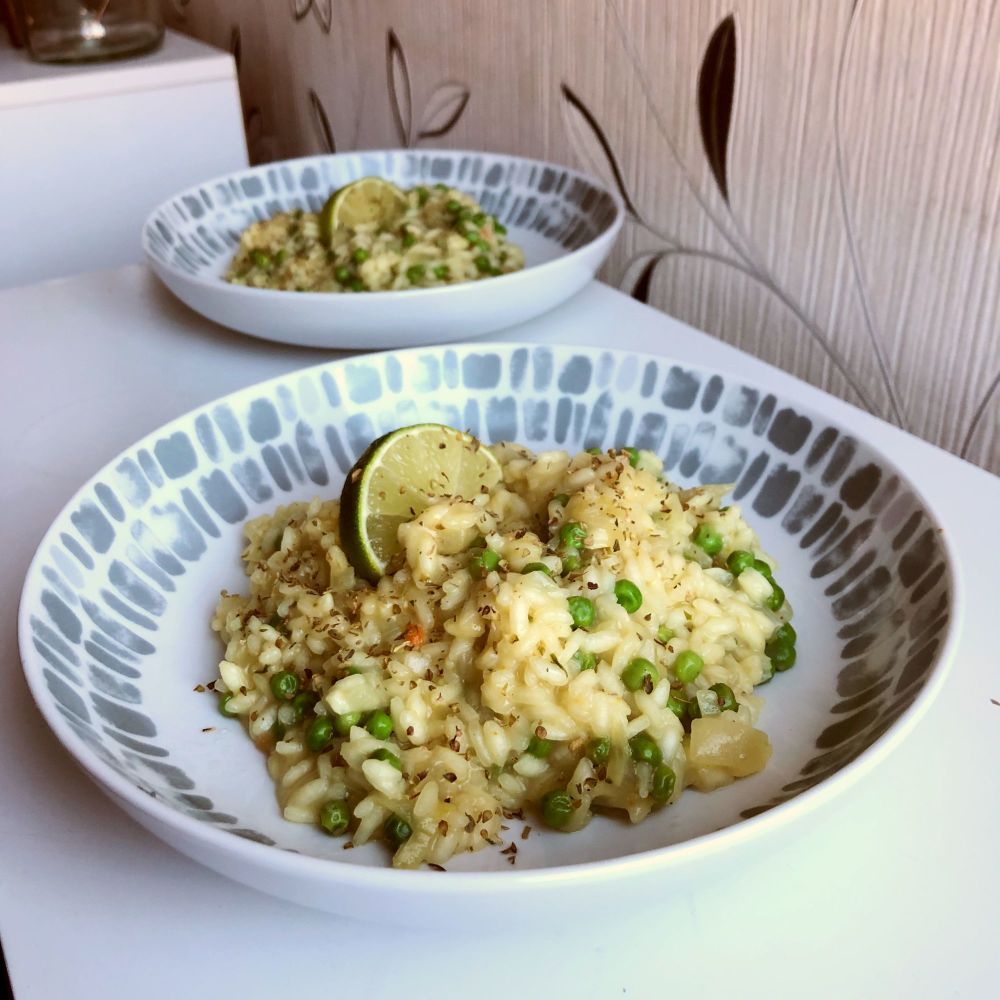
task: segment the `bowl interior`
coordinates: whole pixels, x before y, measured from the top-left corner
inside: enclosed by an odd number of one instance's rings
[[[775,753],[764,772],[708,795],[690,793],[637,827],[602,817],[574,836],[536,831],[519,845],[518,867],[531,869],[610,859],[680,843],[727,828],[839,778],[860,755],[877,753],[879,741],[930,687],[953,614],[954,580],[934,517],[906,480],[886,459],[821,416],[732,376],[679,365],[666,359],[578,348],[482,345],[425,349],[333,362],[253,387],[181,418],[122,454],[79,492],[51,527],[28,574],[20,611],[22,657],[33,694],[57,735],[95,777],[142,809],[154,798],[198,825],[351,865],[385,865],[387,856],[378,844],[350,851],[313,829],[281,819],[263,759],[237,722],[221,718],[212,695],[195,690],[212,679],[223,648],[207,625],[220,589],[243,590],[240,556],[243,520],[294,500],[339,494],[344,473],[374,436],[398,426],[429,419],[467,428],[487,441],[516,440],[535,449],[635,444],[663,455],[669,477],[681,483],[734,482],[733,496],[780,565],[780,577],[794,608],[800,662],[760,691],[767,699],[760,725],[770,736]],[[449,867],[467,870],[507,870],[507,859],[493,848],[453,860]]]
[[[331,191],[363,176],[381,176],[403,187],[443,182],[473,195],[485,211],[494,214],[508,227],[510,240],[523,246],[527,268],[543,264],[582,247],[612,227],[620,211],[613,197],[596,183],[573,170],[537,161],[485,153],[399,150],[310,157],[254,168],[210,181],[182,192],[158,207],[144,225],[143,240],[147,253],[159,264],[186,275],[206,279],[221,279],[238,245],[241,231],[252,223],[295,208],[318,212]]]

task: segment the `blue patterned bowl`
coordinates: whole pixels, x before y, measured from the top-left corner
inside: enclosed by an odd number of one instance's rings
[[[176,195],[155,209],[143,227],[142,244],[153,270],[174,294],[194,310],[223,325],[263,338],[314,347],[371,349],[446,342],[482,335],[540,315],[576,293],[592,278],[608,254],[625,217],[620,202],[600,182],[567,168],[535,160],[486,153],[432,150],[394,150],[317,156],[270,164],[221,177]],[[522,271],[486,280],[435,288],[350,295],[266,290],[228,284],[223,277],[247,225],[293,207],[319,211],[331,190],[364,176],[381,176],[403,187],[443,182],[467,192],[508,227],[509,239],[523,247],[527,264]]]
[[[721,865],[741,845],[768,839],[860,777],[910,730],[944,680],[957,608],[956,577],[937,520],[903,474],[891,462],[822,414],[732,376],[677,364],[662,358],[580,348],[484,344],[422,349],[329,363],[246,389],[168,424],[116,458],[78,492],[45,535],[27,575],[18,622],[26,677],[44,717],[69,752],[134,818],[180,850],[235,879],[308,905],[385,920],[498,921],[536,909],[548,916],[612,898],[619,907],[650,896],[652,880],[689,872],[696,860]],[[683,483],[735,482],[734,496],[779,562],[799,633],[799,664],[768,685],[762,722],[775,752],[764,772],[708,795],[692,793],[635,828],[603,817],[573,836],[537,831],[519,844],[516,866],[492,848],[453,860],[447,873],[390,870],[378,844],[344,852],[340,841],[281,819],[263,759],[237,722],[220,718],[213,697],[193,690],[213,678],[222,648],[207,624],[221,588],[238,591],[244,583],[239,559],[242,521],[293,500],[336,495],[354,459],[376,434],[423,419],[469,428],[489,442],[511,438],[534,448],[636,445],[660,453],[670,476]]]

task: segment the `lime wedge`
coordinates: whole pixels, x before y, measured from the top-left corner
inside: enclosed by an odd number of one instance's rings
[[[320,213],[321,234],[324,241],[329,244],[333,231],[342,228],[352,228],[365,223],[387,224],[405,212],[407,203],[405,194],[391,182],[377,177],[366,177],[345,185],[329,196]]]
[[[441,424],[423,423],[395,430],[376,440],[360,457],[348,475],[341,496],[339,521],[341,544],[355,571],[370,582],[377,582],[400,549],[397,534],[400,525],[411,520],[438,498],[453,496],[469,499],[495,486],[502,478],[501,466],[491,451],[472,436]]]

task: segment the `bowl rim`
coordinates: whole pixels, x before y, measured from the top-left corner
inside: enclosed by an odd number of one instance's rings
[[[633,357],[641,364],[677,365],[734,380],[744,386],[765,390],[812,418],[821,416],[812,403],[803,401],[796,392],[774,391],[734,370],[689,362],[670,356],[586,345],[515,342],[468,341],[447,344],[425,345],[392,352],[368,352],[308,365],[241,388],[193,408],[153,430],[117,453],[72,494],[46,529],[29,564],[19,600],[17,622],[20,659],[29,691],[46,723],[67,752],[103,790],[182,837],[238,859],[250,867],[349,887],[428,893],[438,898],[461,896],[465,892],[511,892],[586,881],[600,881],[661,872],[741,846],[763,834],[792,823],[849,789],[901,744],[919,722],[943,686],[955,657],[964,611],[964,588],[958,569],[960,561],[936,511],[918,487],[880,448],[865,440],[873,456],[902,480],[929,518],[941,544],[949,587],[948,621],[943,642],[919,693],[889,727],[853,759],[817,784],[756,815],[683,841],[612,858],[527,869],[480,871],[448,871],[445,875],[425,868],[411,869],[352,864],[259,843],[188,815],[141,790],[96,756],[55,708],[39,672],[28,666],[34,655],[30,642],[28,588],[56,537],[62,519],[127,452],[145,446],[224,401],[269,390],[288,380],[359,361],[449,351],[472,353],[495,352],[508,357],[517,350],[546,347],[556,353],[608,354],[617,359]],[[859,438],[831,416],[825,416],[840,431]],[[841,405],[858,408],[834,398]]]
[[[481,289],[488,282],[468,281],[434,287],[367,292],[358,297],[328,292],[291,292],[287,290],[265,289],[233,284],[222,279],[189,274],[155,256],[150,247],[150,235],[157,215],[179,199],[192,195],[206,187],[292,165],[362,156],[406,155],[485,156],[562,171],[589,184],[609,197],[615,209],[614,216],[608,225],[583,245],[547,261],[488,279],[489,288],[508,287],[516,280],[561,266],[582,256],[604,242],[613,242],[624,224],[625,210],[621,197],[598,178],[572,167],[524,156],[486,150],[381,148],[312,155],[274,161],[215,176],[176,192],[156,205],[149,213],[141,228],[141,245],[148,262],[157,273],[164,272],[186,283],[245,297],[248,303],[295,301],[301,303],[324,303],[318,308],[325,309],[326,303],[363,302],[379,303],[412,301],[414,295],[425,301],[435,301],[430,293],[455,295]]]

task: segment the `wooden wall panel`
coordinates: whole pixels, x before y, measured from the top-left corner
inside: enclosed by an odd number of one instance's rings
[[[251,152],[257,161],[322,151],[412,144],[498,149],[580,165],[619,186],[633,213],[603,277],[646,301],[995,471],[1000,471],[1000,12],[997,0],[693,0],[409,0],[171,0],[173,25],[237,53]]]

